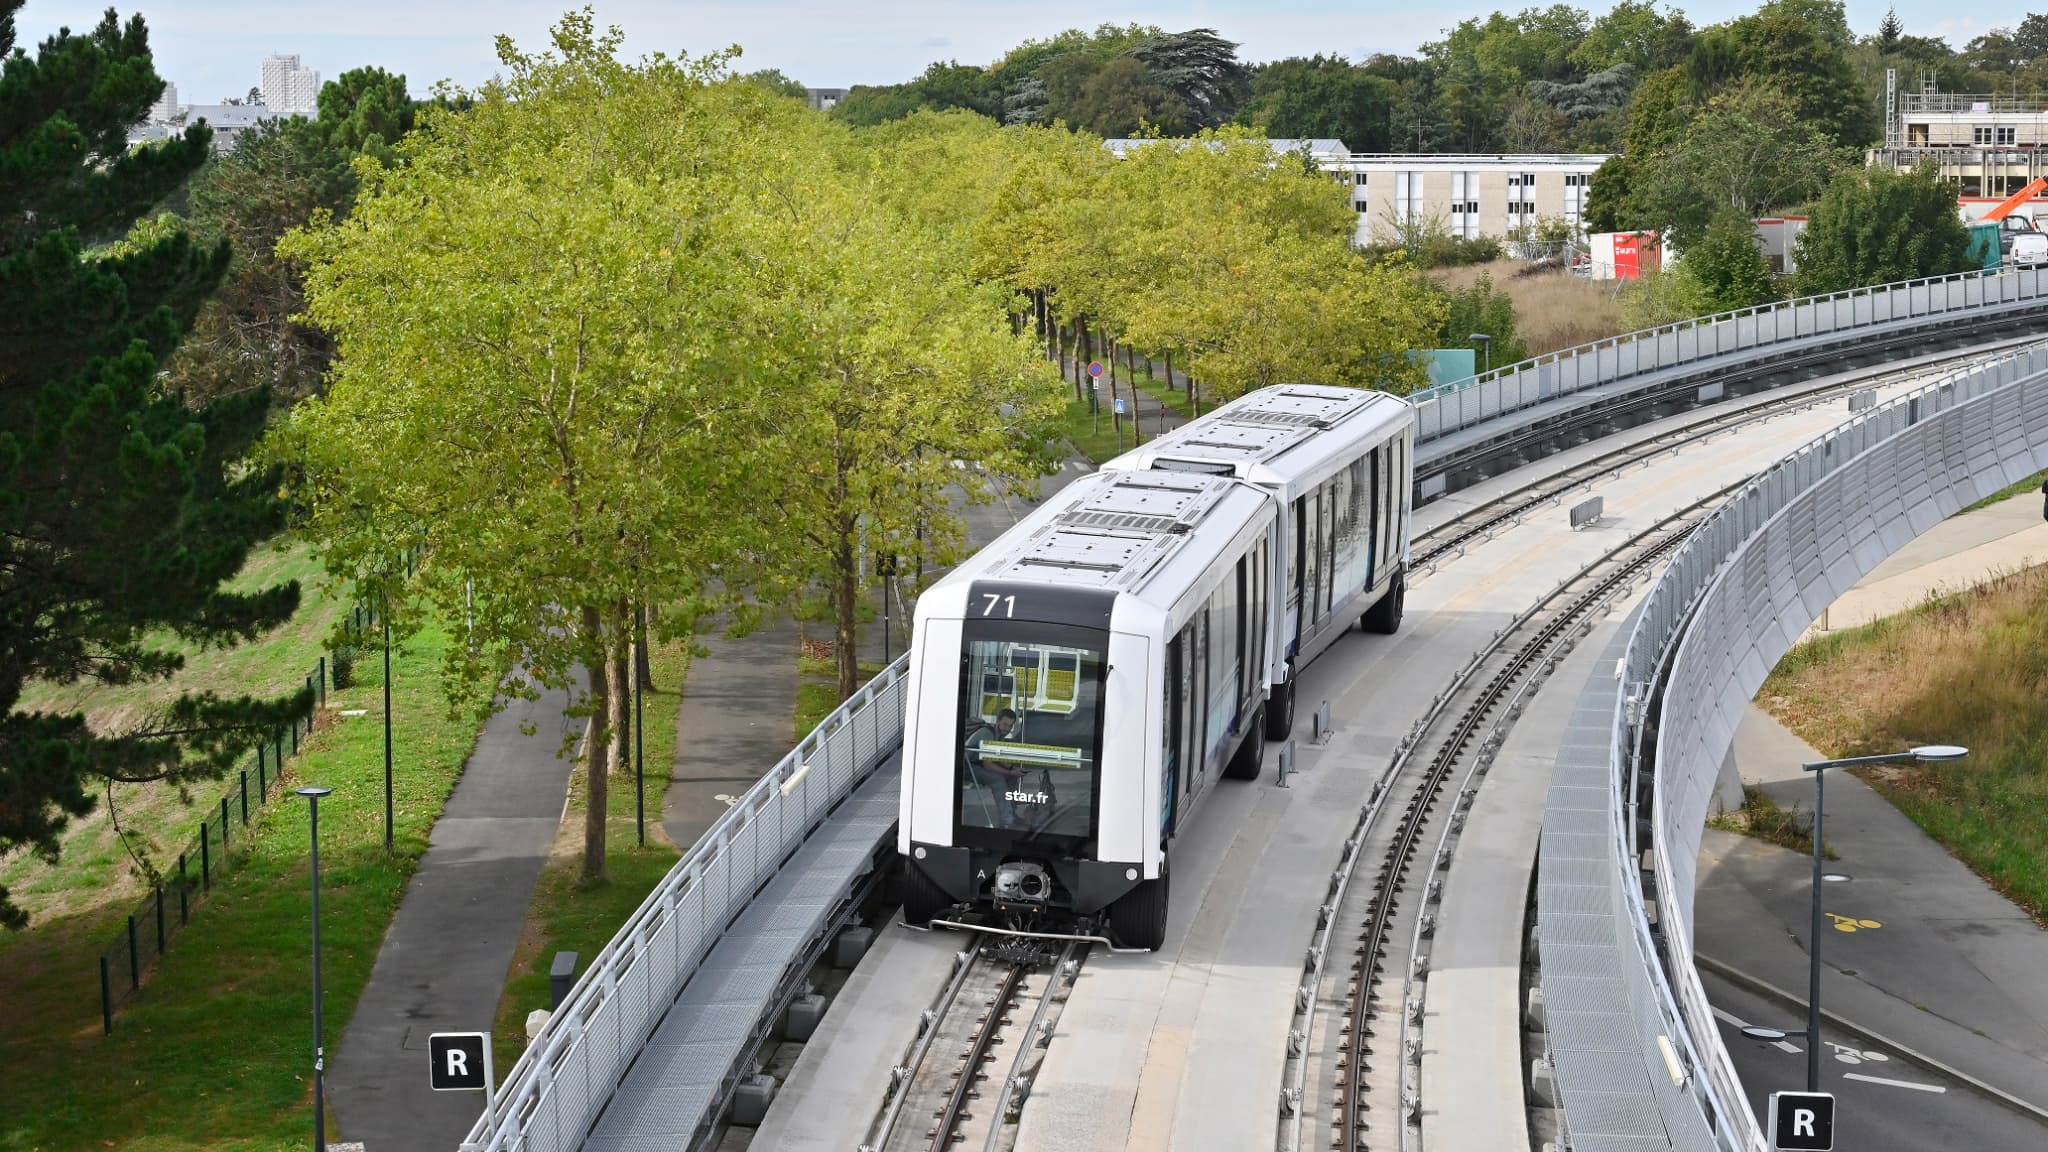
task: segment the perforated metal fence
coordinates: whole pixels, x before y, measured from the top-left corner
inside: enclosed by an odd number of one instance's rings
[[[497,1121],[479,1120],[464,1146],[486,1151],[568,1152],[579,1147],[635,1057],[719,938],[799,848],[901,743],[907,658],[899,658],[835,711],[745,793],[680,860],[592,962],[573,990],[507,1076],[497,1106]]]
[[[1411,394],[1418,411],[1417,445],[1531,408],[1554,399],[1650,373],[1688,365],[1707,366],[1717,359],[1739,360],[1776,346],[1842,333],[1936,322],[1943,317],[2048,299],[2048,273],[2030,268],[1991,273],[1975,272],[1797,299],[1677,322],[1564,349]]]
[[[1762,1151],[1764,1141],[1716,1027],[1691,957],[1692,910],[1698,845],[1708,805],[1736,727],[1769,670],[1824,608],[1902,545],[1951,514],[2048,464],[2048,348],[2034,346],[1954,374],[1854,420],[1788,457],[1741,489],[1686,542],[1639,609],[1611,672],[1595,679],[1581,703],[1607,715],[1607,732],[1577,731],[1567,741],[1546,811],[1539,916],[1548,1017],[1555,1043],[1603,1026],[1594,1049],[1633,1034],[1638,1044],[1601,1070],[1597,1061],[1558,1060],[1558,1082],[1575,1149],[1591,1148],[1581,1117],[1624,1102],[1615,1095],[1616,1069],[1634,1069],[1636,1085],[1661,1056],[1644,1049],[1660,1035],[1670,1042],[1687,1078],[1683,1088],[1653,1076],[1629,1095],[1644,1109],[1654,1104],[1674,1146]],[[1581,974],[1580,962],[1605,963],[1599,947],[1578,956],[1553,934],[1567,929],[1575,912],[1597,916],[1598,909],[1567,906],[1605,890],[1627,927],[1596,942],[1615,956],[1639,955],[1644,962],[1614,969],[1627,1004],[1573,1003],[1570,981]],[[1653,689],[1666,669],[1652,762],[1642,759]],[[1656,930],[1638,879],[1643,848],[1650,849]],[[1570,766],[1605,752],[1604,778],[1578,779]],[[1687,1138],[1686,1100],[1706,1128]],[[1603,834],[1612,841],[1597,854],[1581,837]],[[1641,769],[1654,766],[1654,787],[1645,790]]]

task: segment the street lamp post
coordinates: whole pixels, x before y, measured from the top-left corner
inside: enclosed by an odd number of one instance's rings
[[[313,1080],[314,1152],[325,1152],[324,1129],[324,1043],[323,1038],[319,892],[318,831],[318,803],[320,798],[330,794],[330,787],[308,786],[296,790],[297,794],[308,799],[311,835],[310,868],[312,939],[313,1038],[314,1051]]]
[[[633,726],[636,787],[635,803],[636,809],[636,833],[638,846],[645,847],[644,776],[643,706],[642,697],[643,691],[642,662],[645,658],[645,629],[644,608],[636,608],[634,642],[638,649],[634,652],[633,669],[634,711]]]
[[[1815,804],[1811,835],[1813,860],[1810,914],[1809,966],[1809,992],[1806,1029],[1800,1030],[1773,1029],[1765,1027],[1742,1027],[1742,1034],[1761,1040],[1779,1040],[1789,1036],[1803,1036],[1807,1042],[1806,1091],[1819,1093],[1821,1029],[1820,982],[1821,971],[1820,946],[1822,923],[1824,773],[1831,768],[1918,762],[1944,762],[1962,759],[1969,753],[1966,748],[1950,745],[1925,745],[1901,752],[1834,759],[1801,764],[1802,771],[1812,773],[1815,781]]]
[[[1484,366],[1482,371],[1490,371],[1490,343],[1492,338],[1490,334],[1482,333],[1472,333],[1468,338],[1472,341],[1477,342],[1481,347],[1484,358]]]
[[[394,839],[393,758],[391,687],[391,654],[387,596],[384,600],[382,617],[384,674],[383,681],[384,761],[384,839],[387,852],[392,851]]]

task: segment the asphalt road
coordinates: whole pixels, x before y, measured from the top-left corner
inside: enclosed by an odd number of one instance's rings
[[[2048,1126],[1965,1084],[1922,1069],[1874,1042],[1825,1025],[1820,1089],[1836,1096],[1836,1149],[1840,1152],[1926,1152],[1930,1149],[1964,1149],[2000,1152],[2048,1148]],[[1702,981],[1720,1020],[1721,1032],[1760,1124],[1766,1122],[1771,1092],[1805,1090],[1806,1055],[1802,1037],[1768,1043],[1743,1036],[1738,1029],[1747,1024],[1790,1029],[1805,1025],[1791,1011],[1703,970]]]

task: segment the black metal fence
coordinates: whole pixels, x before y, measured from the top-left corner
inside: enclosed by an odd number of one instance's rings
[[[347,685],[328,655],[322,655],[303,681],[315,695],[315,709],[276,732],[229,778],[230,786],[216,805],[207,809],[194,838],[128,916],[98,958],[104,1030],[111,1034],[115,1014],[139,993],[145,973],[183,929],[209,893],[245,858],[250,826],[276,791],[284,763],[299,752],[301,741],[311,734],[316,711],[325,705],[331,677],[339,688]],[[374,611],[359,606],[351,611],[346,648],[355,651],[376,619]]]

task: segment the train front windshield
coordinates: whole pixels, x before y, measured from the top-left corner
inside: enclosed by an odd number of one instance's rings
[[[971,628],[963,652],[962,699],[963,736],[958,755],[958,822],[965,841],[1001,848],[1020,838],[1082,841],[1092,837],[1101,734],[1106,635],[1084,629],[1059,627],[1044,638],[977,636]]]

